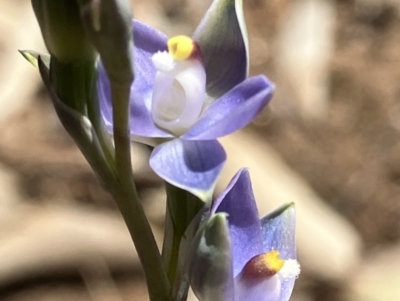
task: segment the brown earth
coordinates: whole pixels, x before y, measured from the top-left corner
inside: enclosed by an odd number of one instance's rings
[[[297,116],[271,116],[264,112],[264,117],[271,119],[267,124],[253,123],[250,128],[272,144],[292,167],[301,174],[328,203],[350,221],[361,234],[366,246],[366,252],[394,244],[400,240],[400,37],[400,17],[398,8],[391,4],[379,5],[378,9],[358,6],[352,0],[337,0],[338,10],[336,34],[336,46],[330,69],[331,74],[330,107],[328,119],[319,122],[304,120]],[[82,157],[58,123],[42,87],[38,88],[37,94],[33,96],[28,108],[18,114],[4,127],[0,129],[0,162],[16,171],[26,201],[38,203],[60,198],[77,202],[88,203],[115,210],[111,197],[103,191]],[[60,275],[57,280],[41,279],[31,279],[0,289],[1,300],[8,301],[39,300],[93,300],[80,274]],[[282,14],[291,1],[261,1],[253,0],[245,3],[250,40],[262,37],[272,40],[278,29]],[[112,280],[119,289],[121,301],[133,298],[143,298],[143,285],[141,278],[117,271]],[[303,279],[298,290],[300,297],[304,288],[310,301],[342,300],[334,285],[319,284],[311,279]],[[271,53],[265,53],[252,68],[252,74],[263,73],[274,79],[275,72]],[[165,18],[193,27],[192,20],[184,16],[180,6],[165,6]],[[142,193],[160,183],[151,174],[139,180]],[[251,44],[251,51],[257,56],[258,44]],[[135,293],[134,287],[141,287],[139,295]]]

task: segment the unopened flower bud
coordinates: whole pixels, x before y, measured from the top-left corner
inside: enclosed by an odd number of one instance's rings
[[[130,4],[129,0],[78,0],[82,3],[81,10],[82,22],[96,49],[99,53],[110,80],[115,83],[130,83],[133,79],[133,45],[132,20]]]
[[[79,6],[76,1],[68,0],[32,0],[32,5],[37,19],[39,23],[46,47],[52,56],[61,62],[66,62],[91,58],[94,54],[92,44],[85,34],[81,20]]]

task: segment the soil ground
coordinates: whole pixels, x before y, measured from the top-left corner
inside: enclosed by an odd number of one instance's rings
[[[337,0],[337,24],[335,36],[335,50],[331,65],[330,109],[328,119],[317,122],[306,121],[296,116],[273,116],[267,124],[253,123],[249,128],[275,147],[293,169],[299,172],[328,203],[350,221],[360,233],[366,246],[366,252],[392,245],[400,241],[400,33],[400,16],[398,8],[390,4],[379,5],[379,9],[372,9],[358,5],[352,0]],[[27,201],[41,203],[53,199],[61,199],[93,204],[115,210],[112,200],[99,186],[97,181],[69,138],[59,126],[46,126],[57,123],[42,86],[34,96],[29,108],[16,116],[0,132],[0,162],[16,171]],[[3,301],[93,300],[80,274],[61,276],[59,280],[48,283],[48,279],[22,282],[0,290]],[[278,29],[282,12],[291,2],[263,1],[252,0],[245,3],[250,39],[256,36],[272,40]],[[120,292],[120,300],[142,299],[144,290],[141,276],[133,277],[128,273],[112,278]],[[335,287],[303,278],[301,287],[308,290],[309,301],[343,300]],[[263,73],[274,79],[275,73],[271,55],[266,55],[256,66],[252,66],[251,74]],[[167,17],[193,27],[192,21],[180,14],[179,6],[166,7],[165,13]],[[139,183],[142,191],[160,184],[155,178],[144,177]],[[256,52],[257,45],[252,45],[252,52]],[[140,294],[134,293],[138,286]]]

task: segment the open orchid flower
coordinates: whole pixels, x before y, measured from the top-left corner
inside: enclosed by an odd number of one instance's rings
[[[295,240],[295,209],[293,204],[284,206],[260,220],[258,214],[251,186],[248,170],[240,170],[223,193],[214,203],[211,209],[211,217],[199,233],[200,237],[198,246],[194,254],[190,274],[190,280],[193,290],[200,301],[288,301],[291,295],[295,280],[300,272],[300,267],[296,259]]]
[[[210,197],[217,178],[226,159],[226,155],[222,147],[216,139],[229,134],[245,126],[266,106],[272,95],[275,86],[264,76],[257,76],[246,79],[248,72],[248,47],[241,0],[215,0],[212,4],[192,37],[180,36],[169,39],[162,33],[137,21],[133,21],[134,33],[134,57],[135,79],[131,89],[131,120],[130,131],[133,139],[156,146],[150,158],[150,164],[154,171],[165,180],[174,185],[190,192],[204,200]],[[98,88],[101,110],[106,123],[111,131],[112,125],[112,111],[109,81],[103,68],[100,63]]]

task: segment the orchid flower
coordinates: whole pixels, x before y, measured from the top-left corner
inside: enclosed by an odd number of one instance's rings
[[[226,159],[226,155],[222,147],[216,139],[229,134],[245,126],[265,107],[272,96],[274,86],[264,75],[247,78],[248,70],[248,45],[241,0],[214,0],[192,37],[179,36],[169,39],[159,31],[135,20],[133,21],[134,35],[134,56],[135,78],[131,91],[130,131],[132,139],[155,146],[150,159],[150,166],[162,178],[173,185],[186,190],[204,200],[209,199],[218,176]],[[109,82],[101,63],[99,69],[98,92],[102,114],[108,129],[112,130],[112,108]]]
[[[252,190],[248,171],[243,169],[237,173],[227,188],[213,204],[211,211],[211,217],[199,233],[199,244],[193,255],[190,277],[192,289],[200,301],[288,301],[291,295],[295,280],[300,272],[300,267],[296,259],[295,240],[295,209],[293,204],[286,205],[259,220],[258,214]]]

